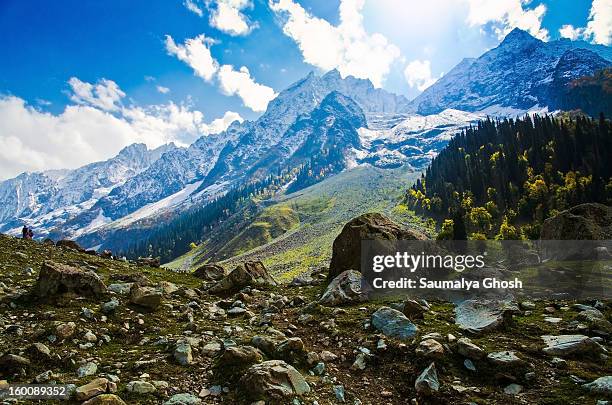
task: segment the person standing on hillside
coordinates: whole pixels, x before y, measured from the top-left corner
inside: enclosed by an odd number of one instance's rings
[[[29,234],[28,229],[28,228],[25,224],[22,229],[22,237],[23,239],[27,239]]]
[[[32,240],[34,236],[34,234],[32,228],[29,228],[28,231],[28,239]]]

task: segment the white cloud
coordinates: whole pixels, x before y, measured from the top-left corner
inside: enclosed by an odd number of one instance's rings
[[[421,92],[436,82],[437,79],[432,76],[431,66],[431,62],[428,60],[423,61],[419,60],[415,60],[408,63],[404,71],[404,76],[410,87],[415,88],[415,87]]]
[[[359,78],[370,79],[376,87],[381,87],[384,80],[390,70],[392,64],[400,55],[400,49],[388,41],[386,37],[378,33],[370,34],[364,29],[362,10],[365,0],[341,0],[339,12],[341,21],[337,27],[323,19],[313,16],[292,0],[270,0],[269,5],[276,14],[286,17],[283,26],[283,32],[297,43],[306,62],[323,70],[338,69],[342,76],[352,75]]]
[[[73,92],[70,99],[77,104],[89,104],[106,111],[115,111],[119,108],[118,104],[125,94],[114,81],[105,79],[100,80],[97,84],[93,85],[87,82],[83,82],[75,77],[71,77],[68,82]]]
[[[107,159],[113,156],[124,147],[136,142],[144,143],[152,148],[171,142],[186,146],[202,135],[222,132],[235,120],[242,122],[240,115],[230,111],[209,123],[205,122],[203,113],[185,106],[172,103],[142,107],[132,105],[127,107],[101,102],[94,85],[72,78],[74,93],[71,98],[80,104],[68,105],[63,112],[57,115],[37,110],[20,98],[12,96],[0,96],[0,179],[12,177],[24,171],[36,171],[65,168],[75,168],[91,162]],[[117,86],[114,91],[124,94]],[[109,105],[115,106],[110,112]],[[101,83],[111,83],[102,79]],[[91,94],[88,100],[83,97]]]
[[[570,25],[564,25],[559,29],[559,33],[562,38],[567,38],[571,40],[575,40],[580,38],[582,37],[584,33],[584,29],[582,28],[575,28],[574,26]]]
[[[226,130],[233,122],[237,121],[241,123],[245,120],[239,115],[241,114],[231,111],[226,111],[223,117],[215,119],[211,123],[207,125],[207,129],[209,133],[213,134],[222,132]]]
[[[592,38],[592,42],[599,44],[608,45],[612,44],[612,2],[609,0],[593,0],[591,9],[589,15],[589,20],[585,32],[586,37]]]
[[[187,39],[184,44],[177,45],[171,36],[166,35],[166,39],[165,44],[168,54],[174,55],[180,60],[184,62],[192,68],[197,75],[206,81],[211,81],[219,67],[218,63],[212,56],[210,50],[210,46],[216,42],[210,38],[207,38],[203,33],[195,38]]]
[[[217,74],[220,88],[223,94],[230,96],[235,95],[241,98],[245,106],[257,112],[265,111],[269,101],[276,97],[275,91],[270,87],[257,83],[251,76],[247,67],[243,66],[237,72],[232,65],[223,65],[220,69],[218,61],[211,55],[210,46],[216,42],[202,34],[195,38],[186,40],[184,45],[177,45],[169,35],[166,36],[166,47],[170,55],[174,55],[192,68],[198,76],[210,83]]]
[[[584,39],[596,44],[610,45],[612,42],[612,3],[608,0],[593,0],[586,27],[575,27],[571,25],[563,25],[559,31],[560,36],[571,40]]]
[[[168,87],[160,86],[162,85],[157,85],[156,88],[159,93],[163,94],[167,94],[171,91],[170,90]]]
[[[234,36],[246,35],[252,31],[257,25],[251,23],[241,10],[253,7],[251,0],[213,0],[210,5],[211,9],[210,21],[210,25],[228,34]]]
[[[269,102],[277,96],[274,89],[264,85],[256,83],[251,76],[247,67],[242,66],[238,72],[230,65],[222,65],[218,73],[218,77],[221,91],[227,95],[238,95],[242,100],[245,106],[257,112],[265,111]]]
[[[500,40],[514,28],[519,28],[529,32],[533,36],[542,40],[548,40],[549,36],[548,30],[542,27],[542,19],[546,12],[546,5],[540,4],[533,8],[526,8],[533,0],[463,0],[468,2],[469,6],[469,11],[467,22],[473,26],[482,26],[490,23]]]
[[[196,14],[200,17],[204,16],[203,15],[203,10],[198,6],[197,1],[198,0],[185,0],[183,4],[190,11]]]

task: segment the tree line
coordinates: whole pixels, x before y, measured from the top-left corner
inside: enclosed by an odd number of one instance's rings
[[[439,239],[488,239],[538,239],[543,220],[563,210],[584,202],[612,203],[612,163],[610,159],[612,148],[612,134],[610,121],[601,116],[596,120],[583,116],[571,117],[568,113],[560,116],[526,116],[520,119],[492,120],[488,119],[466,129],[452,139],[433,161],[421,178],[407,191],[406,202],[417,212],[434,218],[441,227]]]

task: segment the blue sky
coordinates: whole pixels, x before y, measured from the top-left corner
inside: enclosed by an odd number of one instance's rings
[[[145,1],[41,0],[1,0],[0,5],[0,122],[11,121],[0,125],[0,180],[24,171],[76,166],[112,156],[122,147],[137,141],[153,146],[172,141],[187,145],[199,136],[220,131],[235,119],[256,119],[276,93],[312,71],[320,73],[335,67],[342,73],[370,79],[376,86],[412,98],[465,57],[476,57],[497,44],[506,32],[517,26],[547,41],[563,36],[610,44],[612,4],[609,0],[419,0],[174,0]],[[76,145],[67,152],[60,151],[72,139]]]

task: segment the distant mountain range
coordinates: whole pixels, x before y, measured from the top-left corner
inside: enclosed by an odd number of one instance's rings
[[[411,102],[405,98],[374,87],[371,82],[349,76],[344,78],[335,69],[322,76],[311,74],[282,91],[269,105],[265,113],[255,121],[235,122],[223,133],[201,137],[186,149],[170,145],[150,151],[143,145],[130,145],[109,161],[91,164],[75,170],[27,173],[0,183],[0,232],[18,233],[24,223],[33,226],[37,235],[55,238],[76,238],[88,248],[120,247],[128,230],[131,238],[142,239],[159,225],[179,216],[193,207],[200,207],[239,186],[287,173],[296,175],[285,186],[292,191],[352,167],[368,165],[384,168],[396,168],[405,164],[409,171],[423,168],[459,129],[488,115],[515,116],[530,111],[552,111],[561,106],[568,86],[576,79],[587,76],[612,65],[612,48],[564,40],[545,43],[520,30],[513,30],[500,45],[476,59],[466,59]]]

